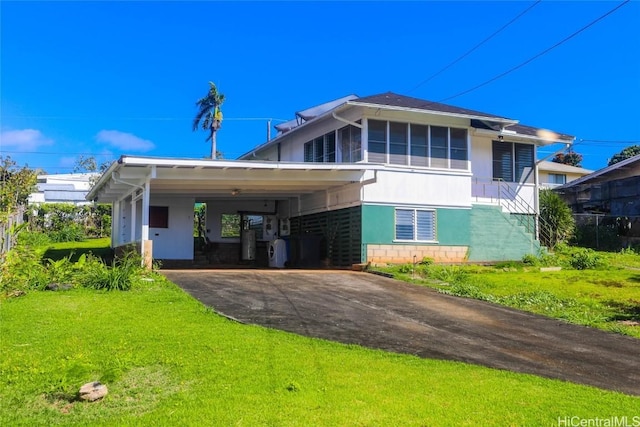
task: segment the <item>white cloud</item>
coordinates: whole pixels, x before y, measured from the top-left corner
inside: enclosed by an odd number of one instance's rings
[[[121,132],[116,130],[101,130],[96,136],[97,141],[100,142],[106,143],[114,147],[122,150],[146,152],[155,148],[155,144],[151,141],[140,138],[130,133]]]
[[[31,129],[23,129],[21,130],[9,130],[0,132],[0,147],[3,149],[12,148],[27,151],[32,151],[38,149],[39,147],[53,144],[53,140],[44,136],[39,130]]]

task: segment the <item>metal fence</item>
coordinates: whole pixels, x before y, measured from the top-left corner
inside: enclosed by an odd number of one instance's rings
[[[612,251],[616,251],[624,248],[635,247],[640,247],[640,216],[618,216],[605,214],[587,213],[573,214],[576,221],[576,232],[575,237],[576,243],[580,246],[592,248],[597,250]]]

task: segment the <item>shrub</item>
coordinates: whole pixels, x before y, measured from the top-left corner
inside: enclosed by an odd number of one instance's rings
[[[47,234],[40,232],[30,231],[26,230],[22,230],[18,235],[17,240],[19,245],[24,245],[34,247],[42,247],[47,245],[51,243],[51,240]]]
[[[575,221],[571,210],[558,194],[548,188],[540,191],[539,195],[540,211],[540,236],[542,244],[552,249],[559,243],[565,242],[573,236],[575,229]]]
[[[574,268],[578,270],[594,269],[600,266],[602,262],[602,257],[592,249],[584,248],[576,248],[571,254],[569,260],[569,264]]]
[[[82,276],[82,282],[83,286],[94,289],[103,290],[129,290],[137,276],[142,272],[140,255],[132,251],[126,253],[121,257],[115,260],[114,264],[110,267],[101,260],[92,256],[89,257],[84,269]]]
[[[427,268],[426,273],[431,278],[452,284],[457,283],[464,281],[467,275],[462,268],[455,266],[440,266],[432,265]]]
[[[18,244],[15,248],[8,252],[4,262],[0,264],[0,288],[4,293],[16,290],[43,289],[49,282],[48,274],[46,268],[42,265],[40,257],[32,247],[28,245]]]
[[[538,257],[532,254],[527,254],[522,257],[522,263],[526,265],[535,266],[539,265],[540,261]]]
[[[69,242],[82,241],[86,240],[86,235],[84,231],[83,227],[78,224],[69,224],[64,226],[59,230],[54,231],[48,234],[52,242]]]
[[[398,271],[401,273],[411,273],[414,271],[414,267],[412,264],[408,263],[406,264],[401,265],[398,267]]]

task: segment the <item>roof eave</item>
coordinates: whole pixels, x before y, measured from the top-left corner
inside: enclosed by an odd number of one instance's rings
[[[469,119],[488,120],[503,124],[512,125],[517,124],[520,122],[517,120],[494,116],[490,116],[478,115],[455,113],[408,107],[394,106],[382,104],[359,102],[356,100],[348,101],[347,104],[357,106],[390,110],[408,112],[412,112],[424,114],[426,113],[436,115]]]

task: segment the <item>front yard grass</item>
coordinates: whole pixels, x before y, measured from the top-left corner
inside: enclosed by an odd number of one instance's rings
[[[151,425],[156,426],[191,425],[296,426],[317,425],[420,426],[481,425],[556,425],[558,417],[573,416],[587,418],[636,415],[640,399],[596,388],[454,362],[428,360],[313,339],[261,327],[238,324],[218,316],[162,277],[154,277],[152,281],[141,282],[129,291],[102,292],[79,288],[66,291],[30,291],[25,295],[0,302],[0,425]],[[109,394],[101,401],[90,403],[75,401],[75,394],[83,383],[99,380],[109,387]]]
[[[397,279],[435,288],[442,292],[465,297],[475,298],[509,306],[578,324],[599,328],[640,338],[640,255],[629,250],[618,253],[598,253],[602,263],[595,269],[577,270],[565,267],[558,271],[543,271],[538,267],[527,266],[520,263],[504,263],[494,266],[464,266],[412,265],[381,267],[376,269],[390,274]]]
[[[50,259],[55,261],[71,255],[71,260],[75,262],[83,254],[87,254],[91,253],[97,257],[107,260],[112,259],[112,251],[110,247],[110,237],[96,238],[90,239],[80,242],[71,242],[49,243],[37,248],[37,252],[41,255],[43,259]]]

